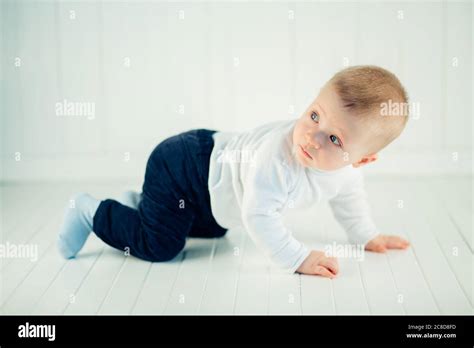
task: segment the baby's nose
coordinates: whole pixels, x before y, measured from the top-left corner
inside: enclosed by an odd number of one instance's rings
[[[316,138],[316,136],[308,133],[306,135],[306,139],[308,143],[316,149],[319,149],[320,147],[320,145]]]
[[[313,147],[318,150],[319,148],[320,150],[320,144],[315,140],[311,141],[310,143],[312,146]]]

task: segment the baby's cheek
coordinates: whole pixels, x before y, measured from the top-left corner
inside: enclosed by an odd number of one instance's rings
[[[344,166],[350,164],[351,162],[351,157],[349,153],[345,151],[340,151],[340,153],[339,155],[341,159],[342,163]]]
[[[300,122],[297,122],[293,131],[293,141],[297,143],[299,142],[301,137],[302,137],[302,131],[301,127]]]
[[[333,170],[341,168],[346,165],[350,163],[346,161],[345,161],[343,156],[339,153],[332,151],[327,151],[320,153],[320,158],[318,158],[320,164],[324,166],[326,170]]]

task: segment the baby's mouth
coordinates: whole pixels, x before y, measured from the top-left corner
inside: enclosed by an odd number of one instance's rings
[[[300,148],[304,155],[310,159],[312,160],[313,159],[311,155],[306,151],[305,150],[303,147],[303,146],[300,145]]]

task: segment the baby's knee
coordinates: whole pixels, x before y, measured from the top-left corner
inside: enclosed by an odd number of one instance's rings
[[[177,240],[170,243],[158,245],[153,249],[152,258],[151,262],[164,262],[169,261],[173,259],[180,254],[180,253],[184,248],[185,244],[185,240]]]
[[[222,230],[217,230],[215,233],[215,237],[217,238],[224,237],[226,234],[228,230],[226,229],[220,229]]]

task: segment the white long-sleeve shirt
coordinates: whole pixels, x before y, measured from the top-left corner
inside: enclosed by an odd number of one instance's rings
[[[335,217],[346,232],[351,243],[365,244],[379,233],[372,220],[363,185],[363,177],[361,171],[349,165],[334,171],[324,171],[305,167],[298,162],[292,151],[292,134],[296,119],[269,123],[246,132],[217,132],[213,134],[214,146],[211,156],[208,181],[212,212],[217,222],[223,227],[229,229],[242,226],[247,230],[251,238],[266,256],[289,273],[294,273],[310,252],[306,246],[295,238],[283,222],[282,213],[290,206],[296,209],[309,206],[324,199],[328,201]]]

